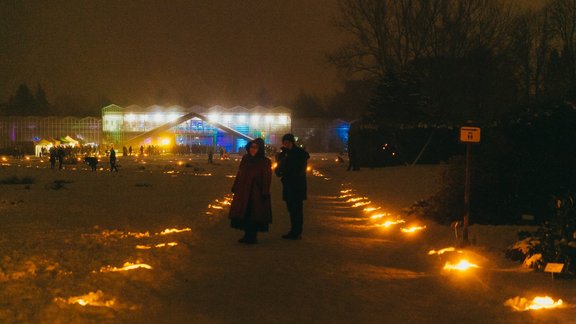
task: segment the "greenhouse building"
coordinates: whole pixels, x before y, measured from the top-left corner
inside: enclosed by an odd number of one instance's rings
[[[110,105],[102,108],[102,120],[103,144],[139,147],[152,145],[157,146],[172,147],[176,145],[189,146],[211,146],[223,148],[228,152],[237,152],[243,149],[246,144],[251,138],[262,137],[267,145],[280,146],[282,135],[291,131],[291,111],[284,107],[267,108],[259,106],[250,109],[239,106],[228,108],[217,106],[208,108],[197,106],[186,108],[179,106],[166,107],[155,105],[145,108],[135,105],[124,107],[116,105]]]

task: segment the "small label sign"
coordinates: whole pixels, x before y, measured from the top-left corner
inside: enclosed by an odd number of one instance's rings
[[[547,263],[545,268],[544,271],[547,272],[554,273],[558,273],[562,272],[564,265],[563,263]]]
[[[461,127],[460,130],[460,141],[466,143],[480,143],[481,128],[477,127]]]

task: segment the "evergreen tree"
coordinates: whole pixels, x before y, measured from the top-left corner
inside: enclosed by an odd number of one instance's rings
[[[36,101],[32,93],[29,88],[26,84],[21,84],[17,90],[15,95],[11,97],[8,103],[6,111],[7,115],[22,116],[26,116],[31,115],[34,110],[35,101]]]
[[[401,76],[389,70],[381,81],[376,86],[368,107],[367,117],[379,126],[390,126],[402,124],[413,124],[427,120],[423,110],[425,106],[425,101],[420,90],[420,85],[418,81],[408,75]]]
[[[39,83],[37,86],[35,97],[35,101],[34,108],[35,114],[43,116],[49,115],[50,111],[50,105],[46,97],[46,94],[44,90]]]

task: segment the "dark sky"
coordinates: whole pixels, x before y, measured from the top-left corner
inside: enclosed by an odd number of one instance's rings
[[[24,82],[34,89],[38,81],[46,90],[50,100],[61,94],[81,95],[92,100],[99,96],[105,96],[120,104],[153,104],[160,93],[176,102],[184,98],[206,105],[221,104],[227,106],[254,101],[262,88],[267,88],[277,103],[286,104],[302,90],[320,95],[332,93],[339,86],[335,69],[325,62],[324,54],[337,47],[341,39],[338,30],[332,26],[332,20],[337,11],[337,0],[71,0],[0,0],[0,100],[4,101]]]

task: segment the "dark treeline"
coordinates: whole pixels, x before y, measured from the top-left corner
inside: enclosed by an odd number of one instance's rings
[[[360,121],[352,125],[350,137],[365,165],[383,165],[449,162],[442,190],[429,200],[426,214],[443,223],[461,219],[463,203],[463,160],[464,145],[458,143],[458,127],[470,121],[482,128],[482,143],[474,148],[471,211],[475,223],[516,223],[521,221],[521,215],[535,215],[537,221],[544,221],[556,214],[555,200],[570,197],[576,192],[576,160],[574,156],[576,80],[576,0],[551,0],[538,10],[516,7],[514,1],[492,0],[341,0],[337,24],[349,37],[350,41],[329,55],[330,61],[351,78],[358,78],[370,85],[369,99],[357,103]]]
[[[576,95],[576,2],[569,0],[554,0],[537,11],[513,6],[513,1],[489,0],[419,0],[405,1],[383,0],[340,0],[341,13],[337,20],[338,27],[350,36],[351,41],[329,55],[330,61],[350,76],[354,76],[372,83],[371,101],[363,109],[367,110],[367,115],[378,122],[391,124],[424,122],[457,124],[467,120],[485,123],[494,121],[524,105],[551,100],[573,100]]]
[[[79,117],[94,116],[101,116],[101,108],[111,103],[111,101],[103,97],[96,99],[94,102],[81,97],[76,97],[72,95],[61,95],[55,98],[54,102],[49,102],[45,91],[39,83],[33,91],[27,84],[21,84],[12,96],[5,102],[0,104],[0,115],[7,116],[75,116]]]

